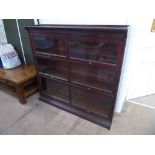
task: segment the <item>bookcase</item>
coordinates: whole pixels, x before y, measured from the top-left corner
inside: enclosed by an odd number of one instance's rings
[[[114,111],[116,99],[124,53],[127,35],[128,25],[37,25],[35,26],[29,26],[25,27],[28,32],[37,70],[38,85],[40,92],[40,100],[44,101],[52,105],[76,115],[83,118],[107,128],[110,129]]]

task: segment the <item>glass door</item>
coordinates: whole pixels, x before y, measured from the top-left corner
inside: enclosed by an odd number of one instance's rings
[[[43,77],[39,77],[41,78],[41,92],[46,95],[55,100],[58,100],[63,101],[67,103],[69,103],[69,86],[67,84],[60,82],[58,82],[58,81]]]
[[[113,42],[101,41],[96,42],[92,41],[83,41],[71,40],[70,43],[70,57],[73,58],[79,59],[88,60],[94,61],[102,63],[109,63],[116,64],[117,56],[117,43]]]
[[[71,89],[71,97],[72,105],[73,105],[81,109],[90,113],[106,117],[110,117],[110,114],[112,110],[112,104],[113,106],[112,98],[106,96],[100,93],[97,93],[93,91],[77,87],[72,86]]]
[[[38,69],[39,73],[44,75],[51,76],[51,77],[63,80],[68,81],[68,63],[66,61],[58,60],[52,60],[41,57],[36,57],[36,60],[38,65]]]
[[[91,64],[87,63],[89,64],[84,63],[72,62],[71,65],[71,82],[74,83],[86,86],[91,88],[98,89],[105,92],[110,93],[114,92],[113,91],[114,75],[115,77],[114,70],[114,69],[109,70],[105,68],[101,67],[103,66],[98,66]]]
[[[60,38],[50,36],[50,35],[45,36],[47,35],[43,36],[32,36],[32,41],[34,48],[35,52],[41,52],[53,55],[62,56],[66,57],[67,55],[65,48],[65,40]]]

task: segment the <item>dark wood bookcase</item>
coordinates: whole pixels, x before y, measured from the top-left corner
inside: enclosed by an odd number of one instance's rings
[[[118,87],[120,77],[123,58],[127,35],[127,25],[38,25],[34,26],[27,26],[26,28],[29,33],[29,37],[37,69],[38,84],[40,92],[40,100],[44,101],[50,104],[88,120],[95,123],[110,129],[114,110]]]

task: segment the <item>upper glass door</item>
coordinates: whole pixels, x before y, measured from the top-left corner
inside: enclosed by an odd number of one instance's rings
[[[66,40],[62,39],[56,37],[46,36],[33,36],[32,39],[33,44],[34,48],[35,51],[40,52],[51,54],[61,56],[67,56],[65,48],[65,41]]]
[[[113,42],[108,42],[100,41],[96,42],[90,41],[77,41],[73,40],[71,41],[70,42],[70,57],[72,58],[76,58],[81,59],[94,61],[104,63],[110,63],[114,64],[116,63],[117,55],[117,44]]]

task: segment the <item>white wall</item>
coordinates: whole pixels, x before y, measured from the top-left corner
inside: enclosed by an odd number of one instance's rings
[[[128,93],[126,97],[126,99],[130,99],[147,95],[155,93],[155,81],[154,83],[155,75],[155,33],[151,32],[151,28],[152,22],[154,17],[150,15],[149,16],[149,17],[140,21],[137,21],[137,26],[138,38],[135,42],[135,46],[133,47],[137,47],[133,50],[135,50],[134,59],[132,66],[132,74],[131,79],[129,84]]]
[[[155,55],[153,51],[155,51],[153,48],[155,40],[155,33],[150,33],[152,21],[154,17],[152,15],[148,14],[148,16],[143,19],[144,18],[129,18],[128,20],[130,27],[129,31],[127,44],[126,47],[126,54],[123,67],[122,72],[117,99],[116,111],[119,112],[122,110],[122,107],[125,100],[127,100],[138,97],[143,96],[150,94],[155,93],[155,83],[153,79],[154,77],[155,79],[155,71],[153,68],[154,64],[151,62],[155,61]],[[142,15],[144,15],[145,16],[143,12]],[[144,62],[148,62],[147,64]],[[146,64],[144,65],[141,64]]]
[[[1,18],[0,21],[0,25],[3,25],[3,22]]]
[[[2,42],[6,43],[7,41],[5,32],[2,19],[0,19],[0,42]]]

